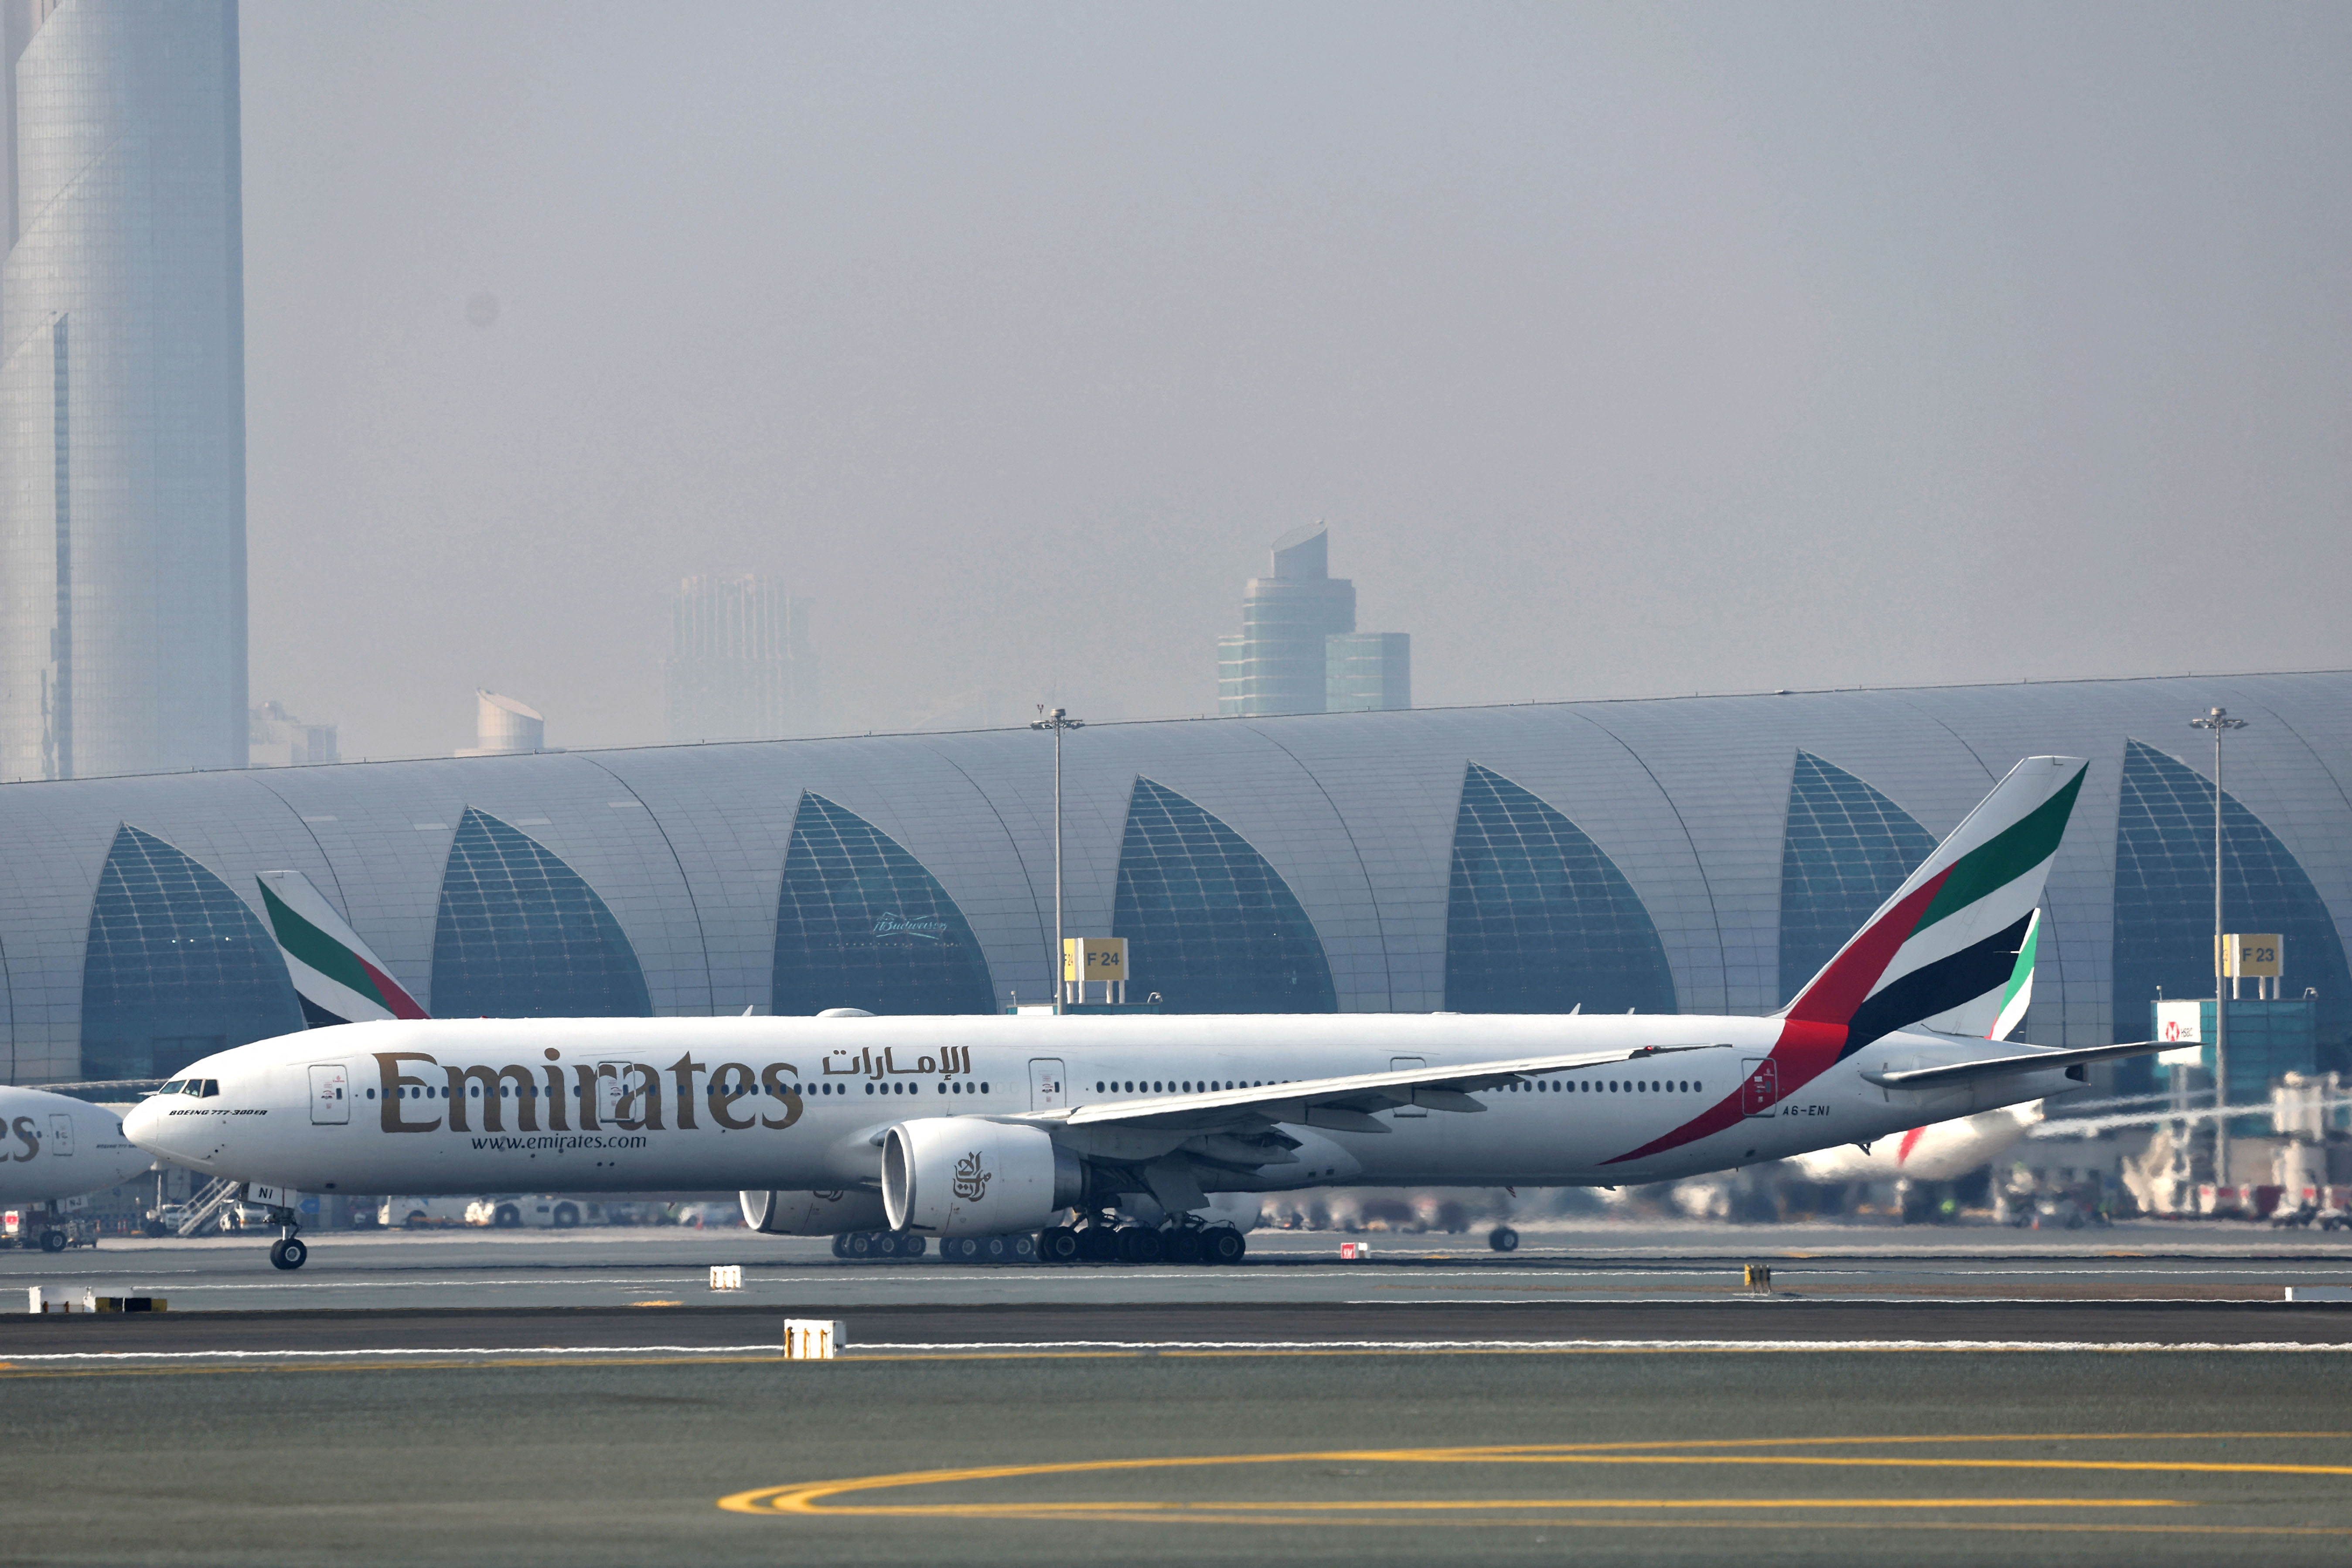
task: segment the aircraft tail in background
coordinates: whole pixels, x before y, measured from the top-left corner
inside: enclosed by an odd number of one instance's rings
[[[360,937],[300,871],[295,870],[262,871],[257,878],[268,919],[294,984],[306,1020],[311,1027],[383,1019],[421,1019],[429,1016],[394,978]]]

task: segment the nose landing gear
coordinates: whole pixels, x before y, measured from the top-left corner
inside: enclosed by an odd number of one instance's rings
[[[307,1262],[309,1252],[307,1245],[297,1236],[298,1226],[290,1210],[279,1210],[278,1215],[281,1234],[269,1249],[269,1260],[276,1268],[288,1271],[299,1269]]]

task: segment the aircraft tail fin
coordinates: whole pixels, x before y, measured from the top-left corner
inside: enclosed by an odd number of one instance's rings
[[[263,870],[257,878],[268,918],[310,1026],[394,1018],[419,1019],[429,1016],[335,910],[299,870]]]
[[[2030,986],[2036,915],[2047,875],[2088,768],[2082,758],[2034,757],[2022,760],[1935,850],[1783,1011],[1790,1021],[1843,1029],[1841,1058],[1896,1029],[1955,1012],[1989,996],[2000,999],[1973,1033],[2016,1026],[2008,1005],[2031,991],[2008,994],[2021,973]]]
[[[1921,1021],[1925,1027],[1941,1033],[2001,1041],[2010,1039],[2021,1022],[2032,1000],[2033,973],[2042,911],[2037,908],[2030,918],[2011,967],[1998,984],[1961,1005]]]

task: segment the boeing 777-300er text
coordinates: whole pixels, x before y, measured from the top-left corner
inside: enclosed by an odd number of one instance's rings
[[[2071,1088],[2092,1061],[2158,1048],[2152,1044],[2053,1050],[2008,1044],[1949,1023],[2007,988],[2087,764],[2040,756],[2015,767],[1781,1013],[1769,1016],[1414,1015],[1111,1016],[879,1016],[431,1020],[299,875],[269,873],[268,906],[314,1021],[354,1020],[216,1053],[133,1110],[126,1127],[142,1147],[215,1176],[309,1191],[406,1194],[735,1188],[758,1229],[814,1236],[879,1228],[942,1239],[1038,1232],[1042,1258],[1240,1256],[1240,1233],[1201,1224],[1211,1195],[1346,1184],[1613,1184],[1669,1179],[1858,1142]],[[306,1250],[288,1225],[271,1256],[298,1268]]]
[[[68,1234],[55,1212],[54,1202],[123,1184],[151,1167],[153,1156],[127,1139],[121,1119],[110,1109],[58,1093],[13,1086],[0,1089],[0,1205],[23,1209],[40,1203],[47,1213],[27,1216],[18,1226],[19,1244],[58,1252],[67,1246]]]

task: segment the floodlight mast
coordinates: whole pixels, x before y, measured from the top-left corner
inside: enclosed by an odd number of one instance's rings
[[[1054,932],[1049,972],[1054,986],[1054,1012],[1057,1016],[1064,1014],[1066,987],[1063,977],[1065,932],[1063,817],[1063,770],[1062,745],[1064,731],[1084,728],[1084,721],[1068,716],[1065,708],[1055,707],[1047,711],[1039,704],[1040,711],[1046,711],[1046,717],[1032,722],[1032,730],[1051,731],[1054,738],[1054,796],[1053,817],[1055,902]]]
[[[2215,977],[2215,1061],[2216,1096],[2215,1186],[2221,1189],[2230,1186],[2226,1017],[2226,997],[2222,983],[2225,968],[2224,955],[2222,764],[2224,737],[2229,731],[2247,727],[2248,721],[2229,717],[2226,708],[2216,706],[2205,715],[2189,721],[2192,727],[2211,731],[2214,748],[2214,879],[2213,959]]]

